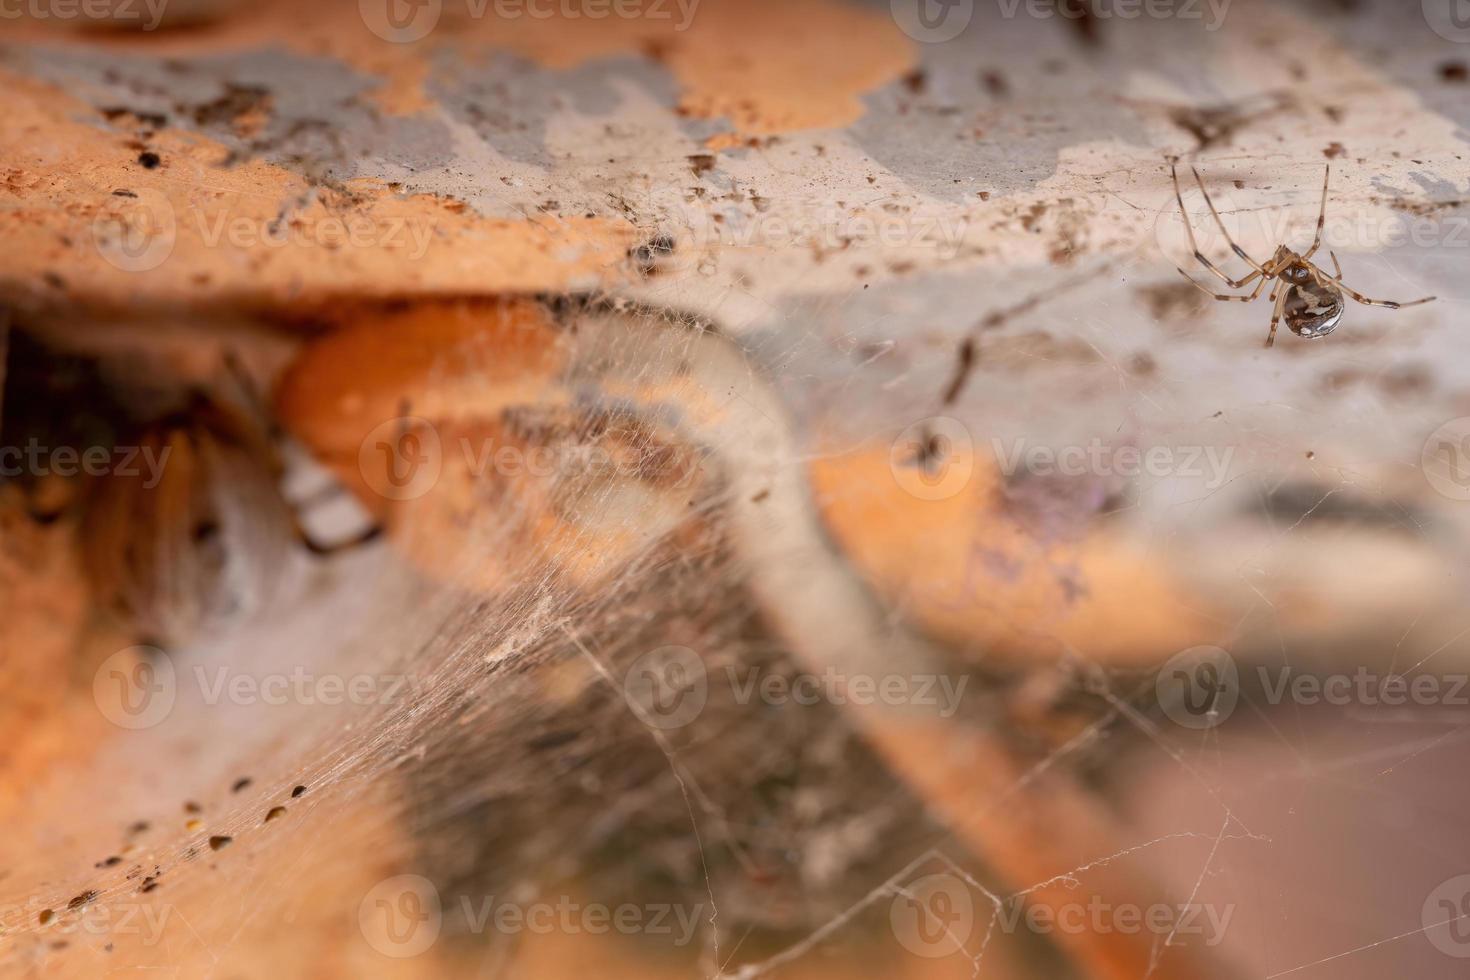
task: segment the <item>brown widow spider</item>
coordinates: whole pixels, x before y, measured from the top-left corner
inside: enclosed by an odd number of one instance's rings
[[[1314,242],[1304,254],[1299,254],[1283,244],[1278,246],[1271,260],[1265,266],[1254,260],[1232,240],[1196,169],[1192,165],[1191,170],[1213,217],[1234,253],[1252,266],[1254,271],[1240,280],[1231,280],[1199,250],[1180,192],[1176,163],[1171,160],[1171,171],[1176,197],[1194,257],[1212,273],[1232,288],[1240,288],[1259,278],[1260,282],[1249,295],[1217,294],[1177,266],[1179,273],[1215,300],[1249,302],[1257,298],[1268,280],[1279,279],[1269,298],[1275,305],[1265,347],[1272,347],[1280,319],[1284,314],[1289,330],[1306,340],[1328,336],[1338,325],[1344,312],[1343,292],[1361,304],[1397,309],[1429,302],[1437,297],[1431,296],[1407,302],[1370,299],[1346,286],[1342,280],[1342,271],[1334,253],[1329,250],[1336,274],[1330,276],[1309,260],[1322,244],[1330,165],[1325,170],[1321,204]]]

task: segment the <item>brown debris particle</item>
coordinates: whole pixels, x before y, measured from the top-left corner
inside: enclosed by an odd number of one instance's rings
[[[287,812],[286,807],[277,805],[271,808],[264,817],[264,822],[268,823],[285,815]]]
[[[973,337],[966,337],[958,348],[954,374],[946,388],[942,403],[945,407],[952,405],[959,397],[972,375],[976,359],[976,345]]]
[[[1335,159],[1344,156],[1346,152],[1345,147],[1339,142],[1334,141],[1323,150],[1324,156],[1329,159]]]
[[[70,900],[67,905],[67,909],[73,911],[81,908],[93,902],[99,896],[99,892],[95,890],[89,889],[77,895]]]
[[[1453,83],[1463,83],[1470,79],[1470,72],[1465,61],[1461,60],[1445,61],[1439,68],[1439,75],[1443,81]]]

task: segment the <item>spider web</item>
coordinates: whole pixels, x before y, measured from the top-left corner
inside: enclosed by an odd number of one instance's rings
[[[558,976],[595,962],[602,976],[1079,976],[1077,935],[1014,926],[1030,899],[1063,885],[1079,897],[1120,868],[1145,889],[1110,901],[1229,915],[1223,935],[1182,934],[1175,920],[1152,935],[1144,975],[1164,975],[1186,948],[1221,969],[1264,977],[1453,975],[1455,964],[1435,943],[1456,915],[1425,922],[1424,905],[1465,866],[1462,788],[1440,775],[1465,740],[1466,716],[1448,698],[1407,711],[1356,701],[1335,710],[1267,697],[1280,670],[1454,679],[1463,665],[1462,510],[1424,488],[1423,436],[1463,410],[1459,341],[1426,311],[1407,335],[1382,311],[1363,311],[1324,347],[1257,352],[1263,307],[1205,302],[1168,268],[1177,227],[1159,151],[1190,152],[1162,121],[1097,165],[1081,149],[1032,154],[1057,162],[1049,186],[996,187],[996,212],[975,209],[954,253],[906,276],[915,241],[825,255],[822,237],[769,249],[756,228],[730,239],[656,185],[628,195],[656,246],[643,257],[656,271],[629,295],[575,299],[557,312],[579,367],[569,398],[531,405],[563,446],[606,449],[614,474],[557,473],[547,497],[487,496],[452,540],[413,548],[434,526],[321,563],[293,558],[267,607],[198,644],[168,651],[176,701],[157,725],[107,736],[92,760],[48,775],[32,790],[46,805],[8,848],[4,942],[15,970],[169,969],[178,975]],[[1072,607],[1028,618],[1008,589],[1029,568],[1072,603],[1094,603],[1114,631],[1159,618],[1204,620],[1241,675],[1240,699],[1226,718],[1198,731],[1180,725],[1159,693],[1159,665],[1185,647],[1139,628],[1133,652],[1064,625]],[[802,705],[785,693],[831,672],[852,678],[969,678],[941,732],[983,732],[1016,766],[996,795],[974,799],[964,755],[945,779],[928,778],[885,727],[926,707],[901,698],[876,714],[824,695]],[[1314,211],[1319,147],[1283,162],[1260,140],[1204,167],[1224,216],[1258,258],[1276,245],[1250,217]],[[1108,817],[1111,837],[1032,877],[1015,877],[1016,857],[976,846],[999,821],[1042,822],[1028,807],[1060,781]],[[973,505],[1005,515],[986,529],[1021,540],[1005,554],[969,526],[929,520],[931,501],[905,492],[919,470],[935,477],[958,450],[993,476],[1015,452],[1030,460]],[[1206,93],[1180,82],[1190,55],[1147,26],[1122,44],[1166,53],[1129,95],[1214,102],[1241,94],[1217,79]],[[780,183],[790,149],[742,158],[729,188],[798,213],[830,205],[812,187]],[[1156,609],[1077,558],[1078,541],[1116,549],[1177,584]],[[497,927],[494,909],[636,909],[628,929]],[[961,565],[890,569],[838,514],[852,506],[888,547],[948,555],[935,541],[958,538]],[[1419,253],[1348,265],[1371,296],[1435,277],[1439,268]],[[1344,177],[1337,204],[1371,211],[1376,193],[1440,186],[1406,164],[1391,177]],[[1315,32],[1327,65],[1387,115],[1396,96]],[[996,220],[1043,243],[1002,269],[989,264],[983,220]],[[690,693],[670,666],[695,667],[707,703],[679,725],[653,710]],[[950,202],[932,186],[901,197],[915,235]],[[1035,447],[1082,452],[1084,472],[1059,474],[1024,454]],[[661,483],[654,471],[671,450],[699,463],[688,482]],[[1120,473],[1123,452],[1167,449],[1159,472]],[[229,683],[306,678],[277,703]],[[927,446],[941,419],[956,420],[971,446]],[[322,684],[360,680],[362,703],[329,703]],[[970,56],[941,49],[929,84],[944,89],[946,58],[970,72]],[[884,145],[882,180],[904,170],[901,151]],[[869,165],[857,147],[831,147],[843,168]],[[949,918],[932,888],[971,909]],[[837,466],[869,452],[878,469]],[[742,695],[753,677],[778,693]],[[1062,270],[1044,257],[1076,247]],[[999,621],[998,638],[965,633]],[[563,533],[539,535],[550,512]]]

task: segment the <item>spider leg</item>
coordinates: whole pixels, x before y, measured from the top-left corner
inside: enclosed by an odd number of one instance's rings
[[[1196,167],[1191,168],[1202,195],[1217,225],[1234,252],[1258,271],[1264,274],[1265,270],[1261,264],[1246,254],[1244,250],[1234,242],[1206,190]]]
[[[1334,254],[1329,252],[1333,259],[1336,275],[1328,276],[1321,270],[1313,267],[1318,274],[1319,281],[1325,280],[1336,286],[1353,299],[1363,305],[1378,306],[1393,309],[1399,309],[1429,302],[1435,300],[1437,296],[1430,296],[1410,301],[1403,302],[1387,300],[1377,300],[1371,299],[1346,286],[1343,282],[1341,270]]]
[[[1195,258],[1211,272],[1223,281],[1231,288],[1238,288],[1250,282],[1261,270],[1260,266],[1252,262],[1257,272],[1238,281],[1230,278],[1211,262],[1200,250],[1194,235],[1191,222],[1183,204],[1177,174],[1177,163],[1171,163],[1171,174],[1181,215],[1186,231],[1191,249]]]
[[[1334,278],[1341,281],[1342,275],[1342,271],[1339,263],[1336,258],[1335,253],[1329,250],[1329,255],[1334,263]]]
[[[1279,290],[1279,295],[1275,305],[1268,335],[1264,345],[1267,349],[1274,345],[1274,338],[1276,334],[1286,298],[1290,291],[1288,290]]]
[[[1314,240],[1312,245],[1302,257],[1307,260],[1317,251],[1321,244],[1325,222],[1325,210],[1327,201],[1328,185],[1330,174],[1330,164],[1327,164],[1324,176],[1321,204]]]
[[[1394,310],[1425,303],[1435,300],[1437,296],[1430,296],[1410,301],[1403,302],[1387,300],[1377,300],[1366,297],[1343,284],[1339,278],[1332,281],[1344,292],[1356,301],[1364,305],[1385,307]]]
[[[1183,270],[1176,267],[1180,274],[1199,289],[1215,299],[1221,301],[1234,301],[1249,302],[1257,298],[1269,278],[1261,278],[1255,289],[1249,295],[1238,295],[1215,293]],[[1261,276],[1258,271],[1240,281],[1239,285],[1245,285]]]

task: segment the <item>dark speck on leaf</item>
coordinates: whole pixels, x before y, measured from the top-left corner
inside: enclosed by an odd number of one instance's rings
[[[145,151],[138,156],[138,163],[146,169],[155,169],[160,166],[162,162],[161,158],[157,153],[150,151]]]
[[[233,841],[233,837],[222,835],[210,836],[208,843],[212,851],[218,851],[229,845]]]
[[[306,792],[307,788],[305,785],[296,785],[290,794],[293,799],[298,798]]]
[[[53,920],[55,912],[50,909],[44,909],[38,915],[38,925],[45,926]]]

